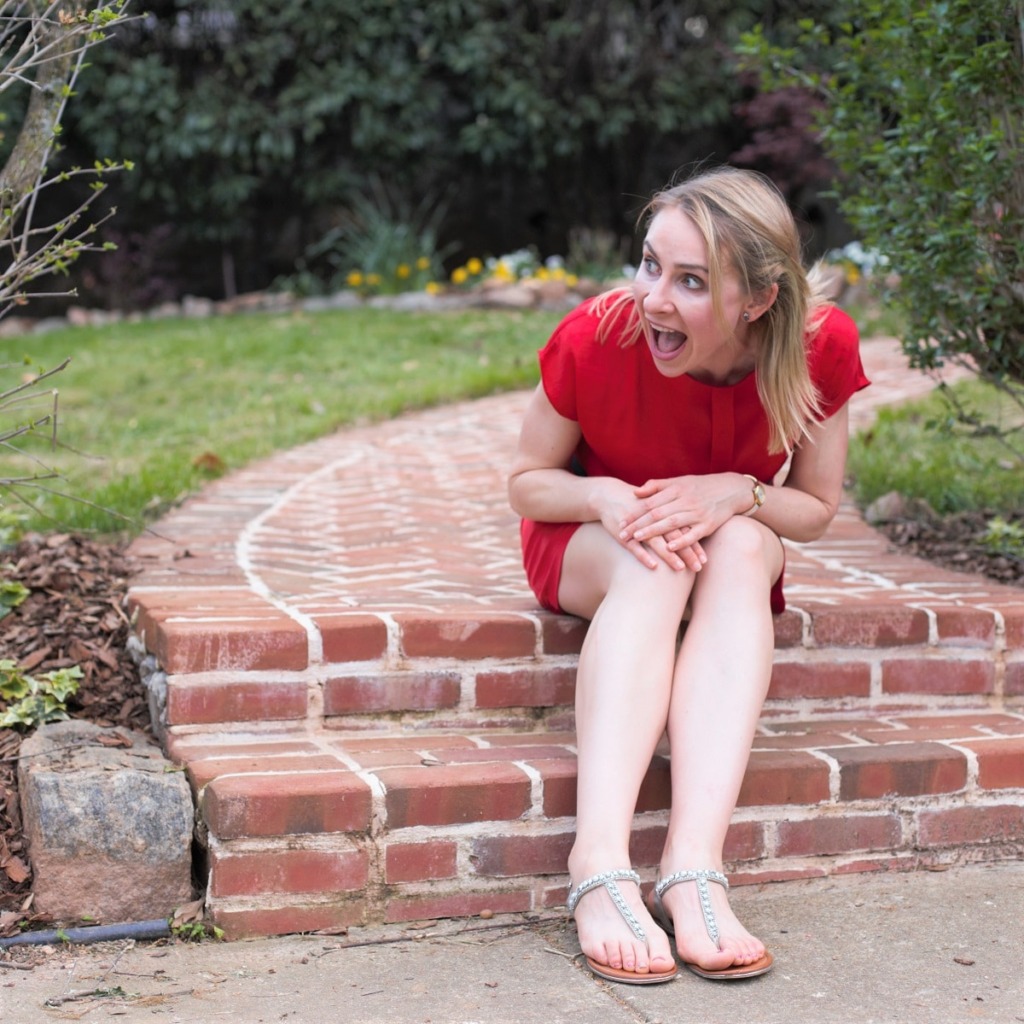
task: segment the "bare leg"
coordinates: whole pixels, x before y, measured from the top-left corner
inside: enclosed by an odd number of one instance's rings
[[[559,599],[563,609],[592,619],[579,662],[576,703],[578,766],[577,831],[568,866],[574,885],[599,872],[630,866],[629,840],[639,789],[667,722],[678,629],[693,581],[693,574],[661,566],[655,571],[644,567],[598,524],[585,524],[574,536],[566,553]],[[575,914],[582,951],[600,963],[640,972],[666,972],[674,963],[668,938],[652,920],[635,886],[623,884],[622,891],[648,937],[651,952],[633,935],[605,892],[598,889],[581,899]]]
[[[721,871],[723,845],[747,764],[755,729],[770,679],[774,639],[768,596],[771,584],[782,570],[782,544],[770,530],[751,520],[735,518],[704,543],[709,561],[698,576],[691,603],[692,612],[677,661],[669,719],[673,797],[668,834],[661,865],[662,877],[680,870],[710,868]],[[677,948],[683,960],[711,969],[753,962],[765,953],[763,944],[744,929],[730,909],[724,888],[713,883],[709,888],[720,932],[720,949],[716,949],[705,929],[694,883],[682,883],[667,890],[663,901],[675,924]]]

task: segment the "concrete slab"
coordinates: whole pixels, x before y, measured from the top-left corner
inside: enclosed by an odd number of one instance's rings
[[[578,951],[573,928],[557,918],[512,926],[490,922],[447,922],[432,928],[189,945],[107,943],[45,952],[30,946],[10,950],[0,965],[0,1021],[10,1024],[69,1019],[182,1022],[343,1022],[347,1024],[675,1024],[964,1024],[975,1020],[1011,1024],[1024,1020],[1024,862],[957,867],[944,873],[856,876],[735,889],[733,899],[741,917],[772,946],[777,968],[765,978],[734,984],[706,982],[685,971],[671,984],[634,989],[597,981],[571,957]]]

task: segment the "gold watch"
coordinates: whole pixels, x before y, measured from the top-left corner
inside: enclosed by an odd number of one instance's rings
[[[742,474],[751,482],[752,488],[753,505],[742,514],[746,516],[751,516],[764,505],[766,498],[766,490],[764,485],[755,477],[749,474]]]

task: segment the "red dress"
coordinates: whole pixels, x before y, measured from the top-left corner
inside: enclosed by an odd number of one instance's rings
[[[734,471],[770,481],[785,463],[785,455],[768,453],[769,425],[757,392],[755,372],[732,386],[704,384],[685,374],[671,379],[660,374],[644,341],[623,347],[618,329],[601,342],[595,336],[600,320],[590,301],[577,308],[561,322],[540,354],[541,379],[548,399],[559,414],[578,423],[583,434],[575,453],[574,468],[588,476],[613,476],[638,487],[650,479]],[[819,394],[824,420],[842,408],[852,394],[870,384],[861,365],[856,324],[842,311],[832,307],[811,342],[808,352],[809,371]],[[525,569],[531,588],[543,607],[559,612],[557,596],[565,547],[580,523],[546,523],[522,520],[521,535]],[[779,613],[785,608],[781,578],[772,590],[772,610]],[[626,327],[626,316],[617,320]]]

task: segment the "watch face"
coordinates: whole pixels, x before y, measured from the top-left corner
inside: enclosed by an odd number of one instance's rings
[[[755,505],[760,506],[764,503],[766,494],[764,486],[760,483],[757,483],[753,489]]]

